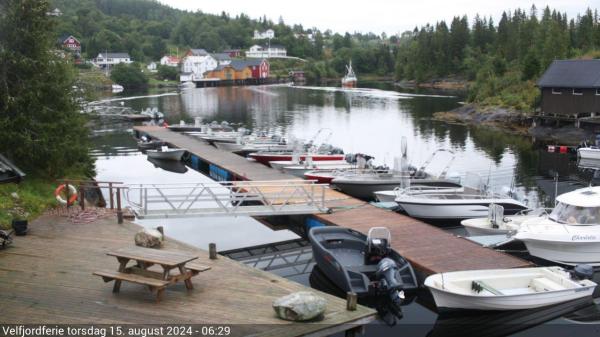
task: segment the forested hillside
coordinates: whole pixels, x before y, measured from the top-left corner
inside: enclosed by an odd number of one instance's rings
[[[503,13],[499,22],[495,25],[492,18],[483,18],[476,16],[471,26],[467,17],[455,17],[449,27],[443,20],[433,25],[427,25],[402,35],[396,61],[396,76],[400,79],[413,79],[420,81],[452,75],[457,75],[476,82],[470,87],[469,97],[471,101],[515,107],[522,110],[529,110],[533,108],[538,95],[534,82],[554,59],[561,59],[587,57],[600,57],[600,24],[597,11],[588,10],[582,15],[569,19],[566,14],[558,12],[547,7],[541,13],[533,6],[528,13],[520,9]]]
[[[581,15],[573,18],[549,8],[543,9],[541,13],[534,7],[526,11],[521,9],[505,12],[497,24],[491,18],[476,16],[472,21],[465,16],[455,18],[448,24],[443,21],[423,26],[396,36],[377,35],[372,33],[341,34],[284,23],[281,19],[276,24],[266,18],[253,19],[243,14],[233,17],[226,14],[216,15],[178,10],[161,4],[153,0],[53,0],[53,4],[65,14],[57,19],[59,28],[57,34],[73,34],[82,41],[84,57],[93,58],[101,51],[128,52],[137,61],[145,62],[158,59],[167,53],[182,52],[188,48],[203,48],[211,52],[232,48],[247,48],[258,41],[252,39],[254,30],[274,29],[276,37],[270,43],[285,45],[289,55],[309,60],[304,66],[310,80],[337,78],[344,72],[345,64],[351,59],[360,78],[365,75],[393,76],[400,80],[414,80],[420,82],[452,76],[474,82],[469,91],[469,100],[490,105],[510,106],[522,110],[531,110],[535,106],[538,94],[533,83],[554,59],[585,57],[600,57],[600,20],[596,10],[588,9]]]

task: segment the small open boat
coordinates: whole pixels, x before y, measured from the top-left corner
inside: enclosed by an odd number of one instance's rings
[[[381,296],[381,301],[387,301],[389,309],[398,316],[402,316],[400,307],[404,297],[404,291],[412,291],[418,288],[417,280],[411,264],[391,248],[391,236],[389,230],[383,227],[374,227],[369,230],[368,236],[351,229],[331,226],[333,227],[316,227],[311,229],[308,236],[312,245],[314,258],[318,266],[329,279],[345,292],[351,291],[357,294],[359,298],[367,296]]]
[[[182,157],[186,151],[185,149],[179,149],[169,148],[164,146],[155,150],[150,149],[146,151],[148,158],[158,159],[161,160],[165,160],[180,161]]]
[[[438,308],[489,310],[513,310],[537,308],[586,297],[590,298],[597,284],[587,279],[593,275],[593,271],[590,266],[579,266],[575,271],[571,273],[560,267],[548,267],[461,271],[436,274],[429,276],[424,283],[430,290]]]
[[[489,204],[488,217],[486,218],[473,218],[462,220],[460,225],[464,226],[470,236],[487,235],[495,235],[506,234],[518,230],[523,222],[537,218],[542,219],[548,216],[546,209],[541,209],[525,210],[511,216],[504,216],[504,209],[501,205]]]

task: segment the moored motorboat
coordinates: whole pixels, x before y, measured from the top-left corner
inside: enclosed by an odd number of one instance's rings
[[[504,207],[504,213],[508,215],[514,215],[521,211],[528,209],[528,207],[522,203],[507,196],[497,194],[483,193],[469,189],[461,193],[424,193],[421,191],[411,192],[409,189],[395,199],[396,203],[410,216],[415,218],[433,220],[437,219],[442,220],[462,220],[470,218],[486,217],[488,213],[490,204],[496,204]]]
[[[600,135],[597,135],[595,141],[595,145],[589,145],[586,143],[583,144],[583,146],[577,149],[577,154],[580,159],[593,159],[600,160]]]
[[[548,217],[541,219],[532,219],[523,222],[513,238],[523,242],[532,256],[568,265],[574,265],[582,263],[598,266],[600,265],[600,187],[588,187],[560,195],[556,199],[557,205]]]
[[[184,149],[179,149],[169,148],[165,146],[157,149],[150,149],[146,151],[147,157],[161,160],[165,160],[180,161],[187,150]]]
[[[328,227],[324,226],[311,228],[308,236],[312,245],[314,258],[318,266],[329,279],[345,292],[354,292],[359,298],[367,296],[381,296],[381,301],[388,301],[391,309],[397,316],[402,314],[400,307],[405,291],[415,291],[418,287],[417,279],[410,263],[391,248],[391,235],[385,227],[375,227],[370,229],[368,235],[346,228],[334,226]]]
[[[502,206],[498,205],[489,205],[488,218],[474,218],[462,220],[461,224],[470,236],[493,235],[507,234],[518,230],[523,222],[533,219],[542,219],[548,216],[546,209],[542,209],[526,210],[511,216],[504,216],[504,210]]]
[[[516,310],[542,307],[577,299],[591,296],[597,284],[587,279],[594,273],[590,266],[582,266],[571,273],[560,267],[548,267],[461,271],[435,274],[428,277],[424,284],[432,292],[437,308],[485,310]]]

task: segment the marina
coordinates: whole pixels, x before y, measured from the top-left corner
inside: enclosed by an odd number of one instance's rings
[[[393,248],[407,258],[422,275],[426,276],[434,273],[470,269],[486,269],[494,267],[513,268],[530,266],[529,262],[485,248],[410,217],[375,207],[366,202],[350,197],[342,193],[326,189],[325,206],[333,210],[332,214],[315,214],[314,219],[325,224],[351,228],[366,234],[371,227],[383,226],[389,228],[392,234]],[[222,151],[200,141],[164,128],[152,126],[137,126],[133,128],[139,136],[146,135],[154,139],[169,143],[173,147],[184,148],[189,151],[193,162],[197,160],[203,162],[205,166],[213,165],[226,171],[225,176],[233,180],[240,179],[269,181],[270,180],[292,180],[297,178],[228,152]]]

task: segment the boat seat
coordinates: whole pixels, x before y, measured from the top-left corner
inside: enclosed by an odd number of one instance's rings
[[[484,290],[494,295],[501,296],[499,295],[504,295],[502,292],[496,289],[483,281],[475,280],[473,280],[471,286],[472,290],[476,292],[477,293],[479,293]]]
[[[562,290],[565,288],[553,281],[543,277],[539,277],[541,278],[536,278],[532,279],[529,286],[537,292],[551,291]]]

